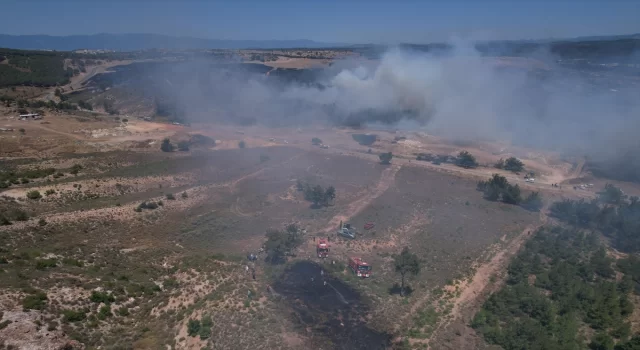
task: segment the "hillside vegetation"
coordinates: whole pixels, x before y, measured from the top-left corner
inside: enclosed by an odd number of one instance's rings
[[[74,73],[72,68],[64,69],[64,61],[66,54],[57,52],[39,51],[24,51],[18,50],[0,49],[0,82],[0,86],[24,85],[49,86],[68,83],[70,78]]]

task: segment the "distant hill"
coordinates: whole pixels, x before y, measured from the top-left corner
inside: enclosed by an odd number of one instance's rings
[[[96,50],[100,49],[122,51],[132,51],[146,49],[230,49],[253,48],[267,49],[282,48],[314,48],[346,46],[345,44],[325,43],[308,40],[227,40],[205,39],[189,37],[177,37],[154,34],[135,34],[105,34],[60,36],[38,35],[10,35],[0,34],[0,47],[17,49],[36,50],[47,50],[70,51],[78,49],[89,49]]]

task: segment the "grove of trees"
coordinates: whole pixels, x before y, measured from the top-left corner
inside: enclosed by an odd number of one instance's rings
[[[633,284],[628,274],[618,282],[612,260],[594,233],[586,234],[576,230],[557,227],[539,229],[509,266],[506,286],[491,296],[474,318],[472,325],[489,343],[499,345],[506,350],[517,349],[584,349],[588,346],[593,349],[613,349],[614,343],[616,349],[631,349],[638,341],[637,337],[629,340],[630,328],[629,317],[634,309],[627,295],[633,291]],[[589,339],[583,339],[579,331],[585,325],[592,330],[586,334],[595,334]]]
[[[483,192],[485,198],[491,201],[501,201],[510,204],[518,204],[522,201],[520,189],[518,185],[511,185],[504,176],[497,174],[493,174],[492,178],[486,181],[479,181],[477,185],[477,189]]]
[[[326,189],[319,185],[312,186],[311,184],[298,180],[297,185],[297,190],[303,192],[305,200],[311,201],[317,207],[321,205],[324,206],[328,206],[334,200],[336,196],[336,192],[334,187],[332,186],[327,187]]]
[[[524,168],[524,163],[515,157],[510,157],[505,160],[501,158],[494,166],[495,168],[502,169],[514,172],[519,172],[523,170]]]
[[[290,254],[297,247],[302,243],[302,239],[300,230],[295,224],[287,225],[287,227],[285,231],[274,229],[268,229],[265,234],[266,238],[265,246],[264,246],[267,256],[265,260],[272,264],[277,264],[285,262],[285,257]]]

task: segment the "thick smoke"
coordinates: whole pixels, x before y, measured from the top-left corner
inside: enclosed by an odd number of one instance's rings
[[[293,78],[273,72],[240,72],[236,70],[214,69],[196,84],[184,85],[181,97],[189,108],[189,116],[210,118],[212,107],[215,116],[237,121],[291,125],[295,124],[326,123],[357,125],[380,122],[392,124],[409,119],[429,133],[465,140],[499,139],[536,147],[575,152],[599,158],[612,157],[631,150],[639,150],[638,141],[640,102],[637,85],[630,79],[615,72],[582,71],[556,64],[556,58],[542,52],[537,54],[535,59],[518,57],[512,58],[485,57],[469,46],[456,45],[453,51],[445,55],[433,55],[397,49],[387,52],[378,62],[364,61],[339,62],[330,68],[308,73],[303,79],[299,79],[300,72],[292,72]]]

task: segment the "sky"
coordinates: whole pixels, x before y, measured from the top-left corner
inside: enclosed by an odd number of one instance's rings
[[[397,1],[359,0],[313,0],[261,0],[209,1],[187,0],[178,1],[162,0],[1,0],[0,5],[0,34],[33,34],[66,35],[108,33],[150,33],[213,39],[280,40],[305,39],[334,43],[373,43],[390,44],[403,42],[424,43],[460,38],[474,40],[504,40],[566,38],[581,36],[640,33],[640,0],[505,0],[499,1],[465,0]]]

